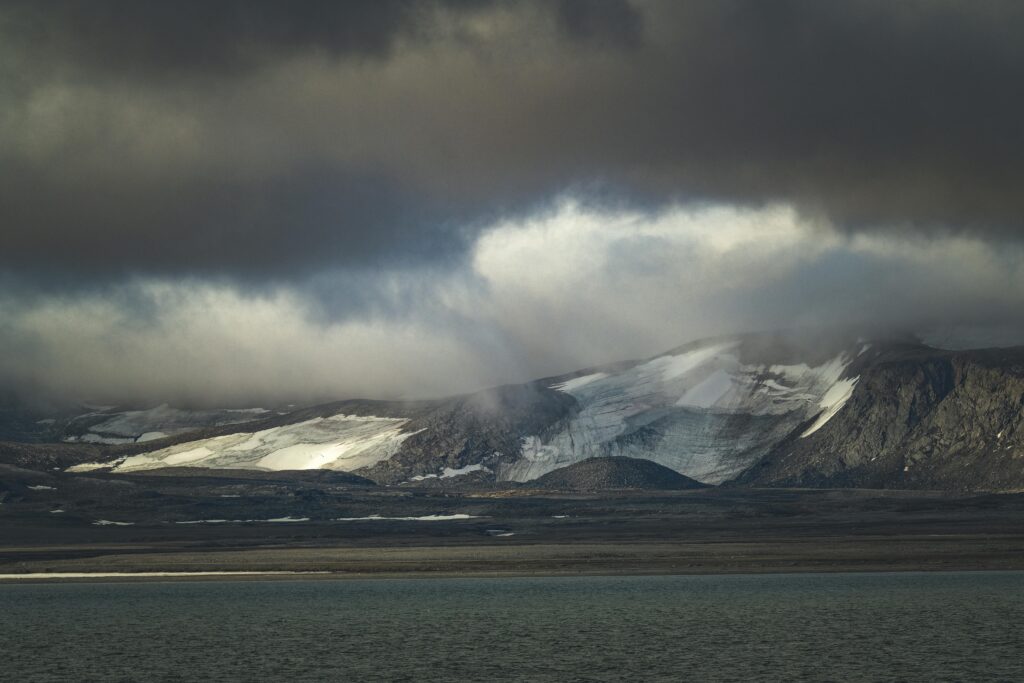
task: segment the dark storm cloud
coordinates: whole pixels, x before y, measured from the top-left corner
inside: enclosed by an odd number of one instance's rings
[[[558,26],[567,37],[585,42],[604,43],[626,46],[637,46],[640,42],[642,31],[642,14],[626,0],[560,0],[557,9]]]
[[[181,178],[136,179],[127,186],[86,180],[56,189],[47,184],[47,179],[31,172],[15,174],[0,183],[0,204],[6,207],[5,223],[45,229],[46,237],[33,230],[13,229],[2,238],[4,249],[22,263],[34,264],[36,273],[49,278],[75,272],[81,265],[101,267],[109,277],[151,272],[193,275],[301,272],[305,266],[349,266],[387,255],[390,263],[440,259],[462,248],[464,237],[451,223],[466,211],[460,206],[445,206],[427,197],[411,196],[390,179],[355,176],[340,168],[302,168],[283,177],[203,179]]]
[[[27,0],[5,2],[9,25],[8,39],[30,48],[39,56],[83,60],[114,73],[144,74],[148,72],[193,73],[247,68],[300,51],[321,50],[336,56],[384,57],[399,34],[414,29],[416,3],[412,0],[358,0],[343,2],[313,0],[286,3],[275,0],[185,0],[173,1],[103,0],[95,3],[78,0],[48,0],[45,4]],[[478,3],[454,0],[444,4],[468,6]]]
[[[4,0],[5,39],[31,52],[34,59],[83,61],[114,77],[190,77],[247,70],[306,52],[319,52],[335,58],[380,59],[388,57],[397,39],[427,40],[438,11],[471,16],[489,9],[515,9],[513,3],[494,0],[299,0],[290,3],[277,0],[140,0],[51,0],[42,4],[32,0]],[[641,34],[641,14],[626,0],[556,0],[544,8],[544,1],[527,0],[520,6],[554,13],[559,31],[567,38],[584,43],[637,45]]]
[[[598,187],[614,200],[654,207],[670,201],[787,202],[850,229],[943,229],[1001,238],[1019,235],[1024,221],[1024,4],[991,0],[963,2],[672,1],[450,2],[98,2],[8,2],[0,5],[0,99],[4,113],[0,135],[0,266],[10,269],[88,273],[281,273],[402,259],[433,260],[461,252],[488,217],[527,213],[562,192]]]

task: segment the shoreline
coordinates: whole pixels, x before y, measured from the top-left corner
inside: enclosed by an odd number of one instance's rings
[[[613,540],[566,543],[512,543],[354,546],[350,545],[237,548],[173,548],[161,552],[129,543],[119,549],[79,547],[86,554],[78,557],[53,557],[46,547],[15,553],[16,560],[0,564],[0,583],[81,581],[210,580],[321,580],[506,577],[703,575],[979,571],[1024,571],[1024,535],[972,535],[780,538],[768,540],[735,539],[720,541],[633,542]]]
[[[324,571],[265,571],[156,572],[59,573],[0,574],[0,585],[103,583],[125,583],[273,581],[365,581],[483,579],[608,578],[751,576],[794,576],[913,574],[963,574],[1024,573],[1024,568],[880,568],[852,569],[793,568],[783,571],[774,569],[756,570],[689,571],[671,572],[634,570],[579,572],[535,572],[531,573],[511,571],[410,573],[390,572],[363,572],[359,573]]]
[[[131,526],[98,526],[21,504],[0,510],[0,583],[81,581],[280,580],[344,580],[390,578],[769,574],[773,573],[908,572],[1024,570],[1024,495],[953,498],[936,495],[864,491],[773,491],[632,492],[613,495],[554,495],[496,499],[427,491],[417,494],[286,488],[269,490],[250,500],[221,499],[222,487],[206,491],[172,487],[138,501],[106,501],[85,519],[136,519],[147,523]],[[176,517],[196,519],[277,518],[285,514],[301,518],[371,517],[341,525],[314,521],[260,525],[202,524],[184,525],[156,523]],[[408,519],[440,514],[473,516],[426,523]]]

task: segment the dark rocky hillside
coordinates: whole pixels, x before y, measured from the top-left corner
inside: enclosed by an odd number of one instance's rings
[[[761,462],[738,477],[734,483],[748,485],[947,489],[954,490],[1003,490],[1024,488],[1024,348],[949,352],[920,347],[904,347],[887,350],[865,368],[848,404],[820,430],[804,439],[796,432],[773,449]]]

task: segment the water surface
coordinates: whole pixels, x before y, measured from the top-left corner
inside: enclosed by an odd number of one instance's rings
[[[0,680],[20,681],[115,680],[168,680],[611,681],[816,680],[859,681],[1024,680],[1024,572],[992,573],[808,574],[739,576],[308,581],[241,581],[0,585]]]

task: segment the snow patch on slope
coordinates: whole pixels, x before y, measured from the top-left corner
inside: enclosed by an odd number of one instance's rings
[[[839,380],[828,390],[819,403],[823,411],[811,426],[801,434],[801,438],[809,436],[821,428],[844,406],[851,396],[859,378]]]
[[[72,472],[86,472],[104,469],[108,469],[118,464],[118,461],[101,462],[91,462],[81,463],[67,468],[67,471]]]
[[[479,471],[491,471],[481,463],[477,463],[459,468],[451,468],[445,467],[439,478],[452,478],[462,476]]]
[[[688,390],[674,405],[685,406],[708,409],[714,407],[734,386],[732,378],[726,371],[719,369],[695,386]]]
[[[550,388],[567,393],[571,393],[576,390],[590,383],[607,377],[607,373],[599,372],[596,373],[580,376],[558,384],[552,385]]]
[[[492,471],[482,463],[477,463],[458,468],[444,467],[440,474],[436,474],[418,475],[410,477],[410,481],[423,481],[429,479],[445,479],[463,476],[478,471],[490,473]]]
[[[337,518],[333,521],[423,521],[427,522],[450,521],[473,519],[478,516],[458,513],[445,515],[441,514],[435,514],[422,516],[406,517],[386,517],[378,515],[373,515],[365,517],[359,517]]]
[[[305,517],[296,517],[287,516],[278,518],[264,519],[209,519],[178,521],[174,523],[181,525],[212,524],[229,524],[238,523],[242,524],[253,523],[286,523],[309,522],[311,518]]]
[[[702,348],[698,348],[681,354],[664,356],[651,361],[647,365],[652,366],[661,365],[663,369],[663,380],[668,381],[685,375],[717,356],[736,347],[739,342],[727,342]]]
[[[348,415],[341,414],[263,430],[252,433],[238,433],[184,443],[104,464],[88,463],[72,467],[69,471],[86,471],[100,467],[111,467],[116,473],[179,466],[232,469],[280,470],[327,469],[348,471],[375,464],[394,455],[403,441],[415,432],[402,431],[407,419]]]

